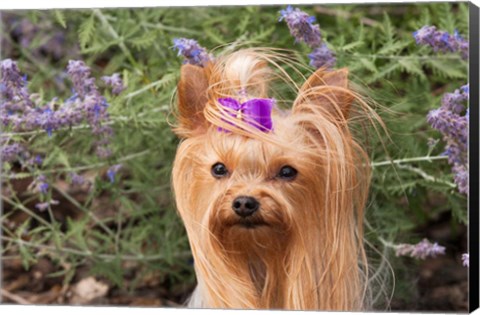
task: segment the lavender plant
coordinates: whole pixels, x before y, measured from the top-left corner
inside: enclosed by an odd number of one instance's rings
[[[462,255],[462,262],[463,266],[468,267],[469,267],[469,254],[467,253],[463,254]]]
[[[310,59],[310,65],[317,69],[323,67],[329,68],[333,68],[335,66],[336,60],[333,53],[327,46],[324,42],[318,47],[314,48],[314,50],[308,56]]]
[[[184,63],[187,63],[200,66],[205,66],[205,64],[209,62],[213,57],[208,54],[207,50],[199,45],[197,41],[193,39],[183,38],[174,38],[173,41],[174,45],[173,48],[178,51],[178,56],[182,55],[184,58]]]
[[[101,78],[105,83],[107,85],[111,87],[112,89],[112,93],[116,95],[120,94],[126,87],[124,85],[119,73],[114,73],[113,75],[109,76],[104,76]]]
[[[442,99],[442,104],[440,108],[431,110],[427,116],[428,123],[435,129],[441,132],[443,139],[446,144],[444,153],[448,158],[449,163],[452,165],[452,171],[455,175],[455,182],[460,192],[467,195],[469,190],[468,179],[469,175],[468,166],[468,127],[469,115],[467,105],[469,94],[469,88],[468,84],[458,89],[453,93],[446,93]]]
[[[285,20],[289,28],[290,32],[295,38],[296,41],[301,41],[305,42],[308,46],[313,47],[318,47],[321,43],[321,38],[320,29],[319,25],[315,24],[316,20],[314,16],[310,16],[306,13],[297,8],[293,8],[292,6],[287,6],[287,8],[280,11],[281,17],[280,15],[279,22]]]
[[[445,255],[445,247],[441,246],[436,243],[431,243],[428,239],[423,239],[422,241],[414,245],[410,244],[401,244],[395,245],[396,255],[399,256],[409,256],[414,258],[423,259],[430,257],[434,257],[438,255]]]
[[[92,129],[92,134],[97,140],[94,145],[96,154],[103,159],[110,157],[112,153],[109,144],[114,131],[108,126],[109,116],[107,109],[108,105],[105,99],[99,92],[95,84],[95,79],[91,77],[91,69],[82,61],[70,61],[67,67],[67,72],[72,79],[74,94],[61,105],[55,99],[44,105],[38,102],[34,103],[28,91],[26,77],[21,75],[16,63],[9,58],[0,62],[0,68],[2,75],[0,82],[1,91],[0,116],[3,123],[3,128],[18,133],[44,130],[51,138],[54,131],[64,128],[71,128],[79,125],[86,121]],[[42,159],[38,155],[33,158],[28,158],[34,154],[8,134],[1,134],[2,149],[0,159],[5,162],[13,162],[18,161],[22,163],[24,168],[30,168],[34,163],[38,166],[42,164]],[[49,206],[60,204],[57,200],[44,197],[48,194],[49,188],[48,177],[42,174],[31,183],[33,190],[43,195],[40,202],[34,206],[40,211],[45,211]],[[121,79],[117,76],[115,80],[116,85],[114,89],[123,86]],[[72,183],[77,183],[81,180],[79,174],[72,178]]]
[[[315,68],[319,68],[323,67],[328,68],[333,68],[336,62],[336,59],[333,53],[322,40],[320,30],[320,26],[317,24],[313,24],[316,20],[314,16],[310,16],[306,13],[297,8],[293,8],[292,6],[287,6],[287,8],[280,11],[280,15],[279,22],[284,20],[287,24],[291,34],[295,38],[295,42],[304,42],[314,50],[308,56],[310,60],[310,65]]]
[[[115,182],[115,177],[118,172],[122,167],[122,165],[121,164],[117,164],[112,166],[107,170],[107,176],[110,182],[113,183]]]
[[[420,45],[430,46],[435,52],[447,53],[450,52],[452,53],[459,52],[464,60],[468,59],[469,53],[469,44],[467,40],[460,36],[458,30],[455,30],[453,35],[445,31],[440,31],[434,26],[426,25],[412,34],[415,39],[417,44]]]
[[[41,58],[46,56],[57,61],[67,54],[71,58],[75,58],[79,56],[79,50],[77,45],[66,45],[67,41],[67,34],[60,25],[56,25],[53,20],[43,19],[35,23],[26,17],[20,15],[13,11],[4,11],[0,22],[2,25],[2,35],[0,35],[2,49],[3,53],[11,53],[15,48],[14,38],[17,41],[19,46],[30,51],[33,56],[37,58]],[[11,36],[5,36],[8,32]]]
[[[365,234],[369,242],[385,255],[395,271],[397,284],[391,305],[393,310],[408,309],[403,302],[433,310],[448,308],[419,286],[426,279],[421,271],[438,265],[441,269],[431,271],[439,286],[451,268],[457,275],[467,272],[468,257],[465,253],[466,195],[458,190],[463,186],[461,178],[451,174],[454,165],[447,162],[460,151],[460,143],[444,149],[443,135],[427,144],[434,133],[424,115],[438,104],[438,91],[452,91],[447,109],[460,117],[468,116],[464,90],[453,91],[467,80],[466,44],[459,34],[468,34],[468,5],[464,3],[427,4],[411,4],[415,9],[399,15],[403,7],[391,6],[318,5],[304,10],[274,7],[172,8],[116,10],[103,9],[62,11],[12,12],[13,20],[3,18],[2,55],[11,60],[2,70],[0,114],[3,132],[0,136],[3,190],[2,240],[4,259],[20,259],[25,268],[35,269],[47,261],[54,265],[56,277],[49,278],[65,288],[82,278],[79,268],[108,281],[111,290],[104,301],[108,303],[126,288],[134,295],[142,295],[145,291],[160,292],[161,299],[181,303],[195,283],[185,232],[172,204],[168,175],[177,142],[169,127],[169,110],[178,74],[177,54],[187,63],[203,66],[213,57],[192,38],[200,39],[203,47],[235,50],[239,47],[266,46],[297,51],[294,55],[304,55],[313,67],[347,67],[361,94],[382,105],[376,112],[384,119],[392,140],[378,139],[373,132],[368,144],[372,149],[372,196],[366,216],[371,226]],[[444,112],[438,124],[458,136],[463,125]],[[271,90],[279,91],[279,100],[294,100],[295,93],[281,82]],[[439,30],[417,32],[418,45],[411,34],[411,26],[435,25]],[[456,261],[458,269],[425,261],[421,258]],[[4,284],[16,281],[19,273],[4,269]],[[385,263],[377,265],[373,254],[372,266],[379,276]],[[68,296],[61,293],[56,303],[69,303]],[[457,34],[442,35],[440,30],[458,30]],[[28,285],[13,291],[21,295],[28,290]],[[400,248],[409,259],[395,257]],[[311,17],[306,12],[314,12],[322,27]],[[397,114],[393,115],[381,108],[393,108]],[[429,238],[415,245],[411,239]],[[379,6],[386,13],[382,16],[375,13]],[[295,73],[290,73],[296,82],[302,82]],[[58,65],[69,65],[64,73]],[[276,23],[279,17],[288,27]],[[382,245],[382,237],[392,241]]]
[[[91,69],[82,61],[70,60],[66,70],[73,82],[73,95],[62,104],[58,103],[56,98],[44,105],[34,103],[28,91],[26,77],[22,76],[16,63],[9,58],[0,62],[0,69],[3,75],[0,81],[2,100],[0,104],[0,116],[5,129],[10,129],[15,132],[24,132],[38,130],[44,130],[51,137],[54,131],[63,128],[70,128],[79,125],[85,121],[90,125],[93,134],[97,139],[95,150],[98,156],[102,158],[108,158],[112,153],[108,146],[113,135],[113,131],[109,125],[108,102],[99,92],[95,84],[95,79],[91,77]],[[3,159],[11,160],[17,155],[24,151],[19,143],[8,144],[7,150],[2,150]],[[2,135],[2,140],[6,146],[9,139]],[[117,77],[116,84],[122,86],[121,79]],[[118,86],[113,88],[118,90]]]

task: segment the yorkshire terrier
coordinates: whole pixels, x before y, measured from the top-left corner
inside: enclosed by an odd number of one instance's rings
[[[178,211],[185,225],[191,247],[198,284],[188,302],[188,307],[201,308],[274,309],[356,311],[368,308],[369,291],[367,265],[363,239],[363,214],[368,193],[370,176],[369,160],[364,148],[355,138],[349,123],[360,115],[353,108],[363,108],[368,115],[368,106],[349,86],[347,69],[331,71],[320,69],[310,75],[299,89],[290,111],[280,110],[269,87],[275,78],[283,79],[295,85],[280,64],[280,54],[260,49],[244,49],[216,59],[203,67],[187,64],[183,65],[177,91],[178,97],[177,124],[173,130],[182,140],[178,148],[173,168],[173,185]]]

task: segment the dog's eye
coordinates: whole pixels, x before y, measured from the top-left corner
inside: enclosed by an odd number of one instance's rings
[[[292,167],[287,165],[282,167],[277,175],[278,178],[285,180],[292,180],[296,177],[297,173],[298,173],[296,169]]]
[[[214,177],[219,178],[228,175],[228,170],[224,164],[222,163],[215,163],[212,167],[211,172]]]

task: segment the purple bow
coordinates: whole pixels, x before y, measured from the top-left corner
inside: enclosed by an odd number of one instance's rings
[[[243,103],[241,103],[235,99],[231,98],[219,98],[218,100],[221,105],[230,110],[228,113],[233,117],[238,118],[252,126],[262,131],[266,132],[272,130],[272,125],[271,112],[275,103],[274,99],[257,98],[249,100]],[[219,128],[219,130],[224,130],[223,128]]]

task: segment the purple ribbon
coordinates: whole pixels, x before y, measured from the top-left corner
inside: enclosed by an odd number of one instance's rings
[[[262,131],[267,132],[271,130],[273,125],[271,117],[271,112],[275,103],[274,99],[257,98],[249,100],[243,103],[240,102],[233,98],[219,98],[218,100],[221,105],[229,110],[228,113],[233,117],[235,117]],[[224,130],[223,128],[219,128],[219,130]]]

